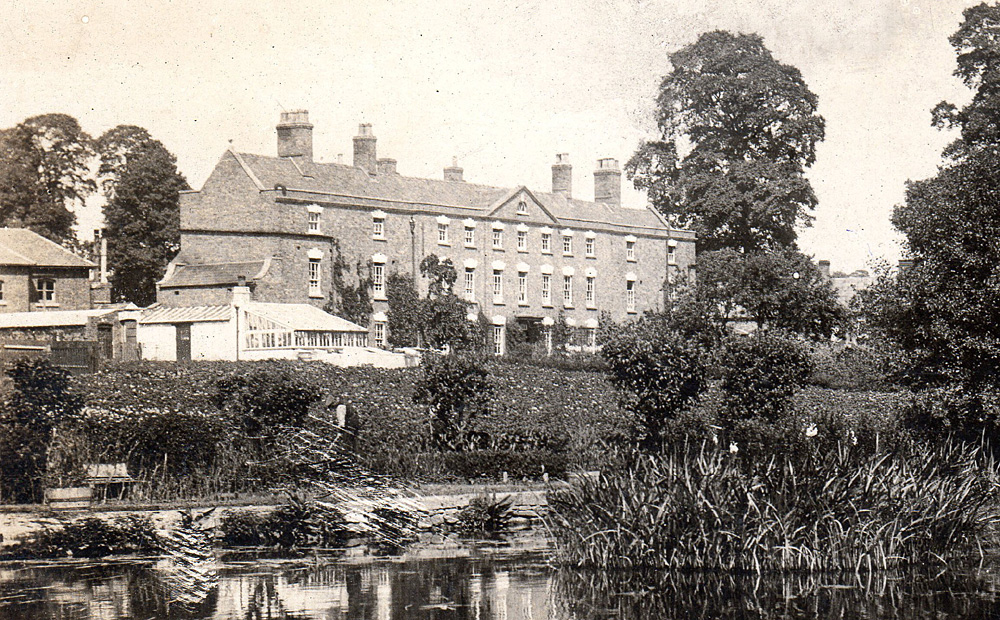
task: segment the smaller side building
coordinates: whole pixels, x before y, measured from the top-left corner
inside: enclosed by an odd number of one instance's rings
[[[13,228],[0,228],[0,313],[51,311],[86,310],[91,308],[91,272],[97,265],[76,255],[55,243],[27,229]]]

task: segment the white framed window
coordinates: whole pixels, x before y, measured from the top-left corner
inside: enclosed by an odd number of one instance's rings
[[[381,348],[385,346],[386,342],[386,321],[375,321],[373,324],[373,328],[374,342],[375,346]]]
[[[464,296],[467,302],[474,302],[475,298],[475,268],[466,266],[464,274]]]
[[[586,278],[585,299],[588,308],[592,308],[596,307],[596,277],[588,275]]]
[[[493,249],[497,250],[502,249],[503,245],[503,230],[495,227],[492,231],[492,245]]]
[[[321,230],[321,215],[324,209],[318,205],[313,204],[307,206],[307,234],[320,234]]]
[[[372,235],[374,240],[385,240],[385,221],[384,217],[374,217],[373,222]]]
[[[543,273],[541,277],[541,291],[542,303],[545,305],[551,305],[552,301],[551,288],[551,274],[545,274]]]
[[[636,262],[636,252],[635,247],[637,242],[633,240],[626,240],[626,257],[628,261],[632,262]]]
[[[493,325],[493,336],[494,354],[497,356],[502,356],[505,352],[505,325]]]
[[[527,230],[517,230],[517,248],[519,252],[527,252]]]
[[[667,250],[667,261],[669,265],[676,265],[676,242],[673,240],[669,240]]]
[[[524,271],[519,271],[518,276],[518,301],[519,305],[528,305],[527,297],[528,293],[528,274]]]
[[[541,232],[541,252],[547,254],[552,254],[551,243],[551,238],[552,236],[550,232]]]
[[[585,254],[587,258],[592,258],[596,257],[595,248],[595,238],[589,235],[585,240]]]
[[[572,255],[572,236],[564,234],[562,237],[563,241],[563,255]]]
[[[528,215],[528,209],[527,202],[523,199],[518,202],[517,208],[517,215]]]
[[[626,281],[626,311],[629,313],[636,313],[636,281],[631,279]]]
[[[384,299],[386,294],[385,283],[385,265],[382,263],[372,263],[372,280],[373,296],[377,299]]]
[[[596,348],[596,337],[597,329],[593,327],[585,327],[586,340],[587,346],[592,348]]]
[[[322,296],[321,285],[321,258],[309,258],[308,272],[309,296],[312,297]]]
[[[503,269],[494,268],[492,274],[492,282],[493,300],[495,304],[503,304]]]
[[[437,222],[438,240],[438,245],[449,245],[449,224],[447,223]]]
[[[573,307],[573,276],[569,275],[563,275],[563,297],[564,307],[568,308]]]
[[[475,226],[473,225],[466,224],[464,228],[464,243],[465,247],[470,247],[470,248],[475,246]]]
[[[4,298],[4,283],[1,279],[0,282],[0,304],[1,304],[5,301]]]
[[[38,295],[38,301],[45,303],[52,303],[56,301],[55,292],[55,280],[51,279],[41,279],[36,282],[36,287]]]

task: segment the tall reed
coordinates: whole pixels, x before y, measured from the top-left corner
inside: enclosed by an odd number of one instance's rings
[[[996,543],[1000,512],[1000,468],[987,451],[949,441],[933,446],[916,446],[905,452],[863,452],[850,445],[751,462],[712,444],[674,446],[658,456],[632,455],[617,467],[551,496],[552,522],[564,564],[610,568],[714,569],[761,572],[767,570],[882,570],[949,558]]]

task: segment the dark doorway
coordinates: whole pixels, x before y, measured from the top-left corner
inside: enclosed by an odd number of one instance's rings
[[[99,324],[97,328],[98,349],[102,362],[112,360],[114,352],[114,347],[112,326],[107,324]]]
[[[191,361],[191,323],[181,323],[175,325],[176,333],[176,357],[177,361]]]
[[[541,341],[543,334],[541,317],[517,317],[516,321],[524,331],[525,344],[534,344]]]

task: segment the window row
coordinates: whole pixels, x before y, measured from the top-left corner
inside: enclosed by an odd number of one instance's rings
[[[561,288],[556,293],[554,286],[554,274],[542,272],[540,276],[540,287],[541,305],[546,306],[553,306],[553,294],[558,294],[565,308],[574,308],[574,274],[565,272],[561,277]],[[489,287],[494,305],[501,305],[505,304],[504,281],[504,268],[493,267]],[[584,278],[583,296],[586,308],[594,310],[597,306],[597,295],[596,274],[588,273]],[[529,306],[529,274],[527,269],[518,269],[516,299],[518,305]],[[465,267],[462,292],[465,301],[476,302],[476,267]],[[626,281],[625,295],[627,312],[636,312],[636,278],[631,273]]]

